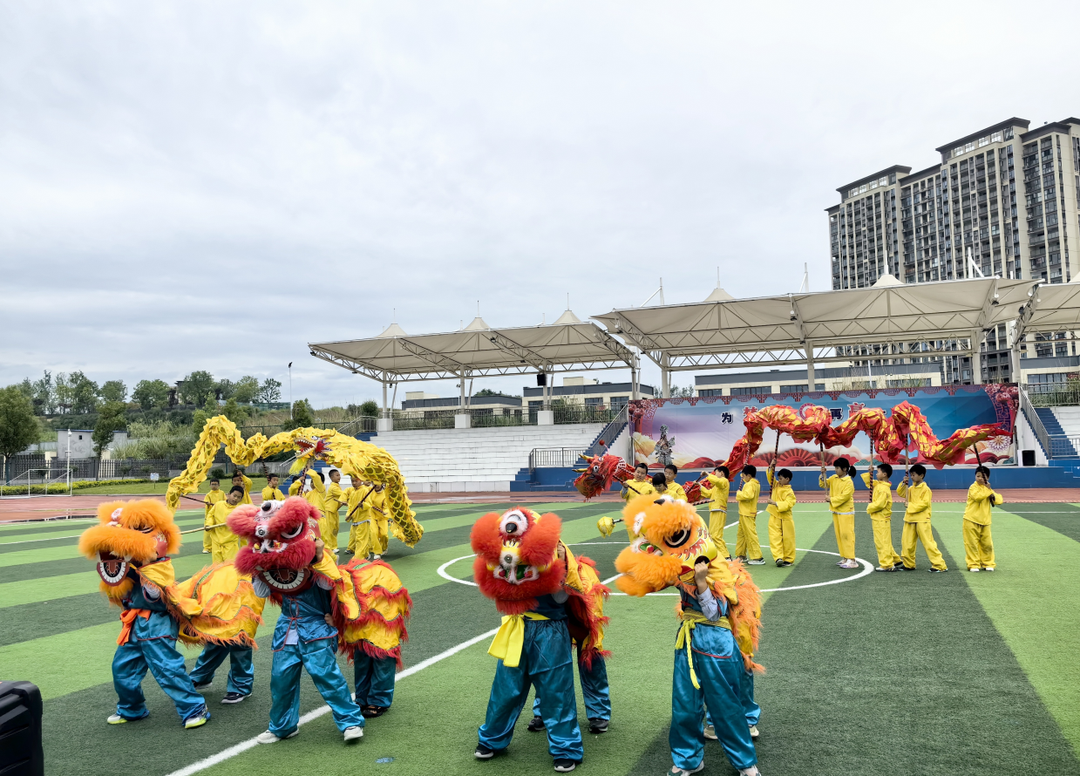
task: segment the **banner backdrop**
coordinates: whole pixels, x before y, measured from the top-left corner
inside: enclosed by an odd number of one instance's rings
[[[1016,385],[952,385],[939,387],[900,389],[875,389],[769,396],[729,396],[631,401],[630,413],[635,462],[645,462],[653,469],[661,469],[667,462],[689,469],[710,468],[726,460],[735,442],[745,434],[743,418],[747,411],[777,404],[797,410],[806,404],[829,408],[835,424],[847,418],[851,412],[864,407],[879,407],[886,411],[906,400],[920,408],[938,438],[944,439],[958,429],[985,423],[999,423],[1012,430],[1018,401]],[[822,455],[815,443],[797,443],[788,435],[780,435],[777,467],[820,467]],[[1014,463],[1015,449],[1011,438],[999,437],[976,444],[982,462],[1003,465]],[[854,462],[869,462],[870,439],[860,432],[848,448],[827,448],[823,454],[826,465],[843,456]],[[776,432],[767,429],[760,447],[750,462],[759,468],[773,461],[777,440]],[[976,464],[977,456],[973,447],[964,463]]]

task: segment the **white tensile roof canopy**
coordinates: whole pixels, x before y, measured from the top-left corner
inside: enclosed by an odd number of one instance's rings
[[[1030,300],[1019,310],[1018,325],[1018,337],[1030,333],[1056,332],[1080,329],[1080,276],[1065,284],[1041,284],[1032,295]]]

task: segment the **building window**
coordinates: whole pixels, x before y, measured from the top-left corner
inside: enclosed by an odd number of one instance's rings
[[[808,384],[782,384],[780,387],[780,393],[803,393],[808,392],[809,388]],[[825,383],[815,383],[815,391],[825,391]]]
[[[703,389],[698,391],[698,395],[701,397],[714,397],[723,395],[722,389]]]
[[[543,405],[543,401],[529,401],[528,406],[529,410],[532,411],[542,410]]]
[[[611,409],[615,411],[619,411],[629,403],[629,396],[611,396]]]
[[[903,388],[926,387],[931,385],[931,378],[906,378],[904,379],[888,379],[886,382],[888,388]]]
[[[599,408],[603,407],[603,397],[585,397],[585,406],[592,408]]]
[[[740,386],[731,388],[731,396],[747,396],[767,394],[772,394],[772,386]]]

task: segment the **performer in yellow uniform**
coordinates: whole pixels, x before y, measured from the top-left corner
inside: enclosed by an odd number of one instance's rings
[[[366,505],[365,497],[373,491],[373,485],[369,482],[353,478],[353,483],[346,491],[346,522],[350,523],[349,537],[346,551],[351,554],[356,553],[356,547],[361,521],[367,519],[364,509]],[[363,530],[367,530],[367,523],[363,523]]]
[[[269,474],[267,478],[267,486],[263,488],[261,493],[263,501],[274,500],[280,501],[285,499],[285,495],[278,487],[280,477],[276,474]]]
[[[243,494],[240,504],[253,504],[250,495],[252,484],[252,480],[245,475],[242,471],[236,470],[233,475],[232,480],[232,487],[241,487]]]
[[[326,547],[336,555],[338,551],[339,510],[346,500],[340,486],[341,474],[339,469],[332,469],[329,474],[330,483],[326,488],[323,503],[323,512],[325,519],[323,541]]]
[[[210,490],[204,498],[205,509],[204,520],[204,527],[209,527],[211,513],[215,505],[219,502],[225,500],[226,494],[220,488],[220,481],[216,478],[210,479]],[[203,530],[203,553],[208,554],[212,552],[211,532]]]
[[[727,560],[731,558],[723,537],[724,528],[726,523],[730,484],[730,472],[726,466],[717,466],[702,484],[702,489],[710,498],[709,517],[709,532],[714,543]]]
[[[991,489],[989,484],[990,470],[986,467],[981,465],[976,468],[976,481],[969,488],[963,520],[963,537],[965,548],[965,560],[970,572],[994,571],[996,567],[991,531],[991,506],[1000,506],[1003,502],[1002,496]]]
[[[203,532],[211,534],[212,544],[212,560],[214,564],[231,561],[237,554],[239,549],[237,536],[226,526],[227,518],[240,503],[244,493],[242,487],[233,487],[229,492],[225,500],[217,503],[211,513],[209,527]]]
[[[793,564],[796,556],[794,523],[792,510],[797,501],[795,494],[790,485],[793,475],[789,469],[783,468],[774,472],[775,464],[767,469],[767,476],[772,492],[768,501],[767,511],[770,515],[769,524],[770,550],[777,567],[787,567]]]
[[[873,534],[879,562],[879,566],[875,570],[879,572],[892,572],[899,571],[903,565],[901,558],[895,551],[892,539],[891,528],[892,496],[890,479],[893,472],[891,465],[882,462],[875,469],[876,478],[872,479],[871,473],[867,472],[861,475],[864,483],[873,493],[867,508],[867,512],[871,519]]]
[[[622,484],[621,496],[624,501],[628,501],[639,496],[648,495],[656,492],[652,486],[651,479],[648,474],[648,465],[643,462],[637,464],[634,471],[634,478]]]
[[[854,502],[854,485],[849,475],[850,465],[847,459],[839,458],[834,462],[835,474],[826,478],[826,469],[823,461],[819,483],[820,487],[829,491],[828,499],[833,518],[834,529],[841,561],[835,564],[845,569],[854,569],[859,567],[855,559]]]
[[[736,494],[739,510],[739,522],[736,543],[736,557],[752,565],[763,565],[765,561],[762,554],[758,537],[756,523],[757,510],[760,493],[760,484],[756,477],[756,467],[748,463],[741,471],[742,485]]]
[[[383,483],[374,483],[372,493],[366,499],[360,510],[362,517],[358,522],[355,547],[357,556],[364,557],[371,553],[375,560],[379,560],[386,550],[388,542],[388,519],[386,513],[386,500]]]
[[[910,486],[908,476],[905,476],[897,491],[898,496],[907,500],[902,537],[901,557],[903,562],[903,570],[910,571],[916,569],[916,542],[920,541],[932,566],[929,570],[932,573],[946,572],[948,569],[934,539],[931,526],[932,510],[932,492],[925,482],[926,468],[920,464],[915,464],[910,469]]]
[[[667,484],[667,493],[677,500],[688,501],[684,488],[675,481],[678,471],[678,467],[672,463],[665,466],[664,473]]]

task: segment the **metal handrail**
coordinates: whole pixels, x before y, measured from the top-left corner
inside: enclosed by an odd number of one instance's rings
[[[1037,438],[1044,452],[1048,457],[1052,455],[1052,446],[1050,440],[1050,436],[1033,406],[1024,387],[1018,385],[1018,391],[1020,408]]]
[[[624,405],[617,414],[604,428],[590,447],[585,451],[585,455],[593,456],[610,451],[612,443],[618,435],[622,433],[629,421],[629,405]]]
[[[568,468],[577,465],[580,461],[582,453],[580,449],[563,447],[559,448],[534,448],[529,455],[529,468],[531,474],[538,468]]]

